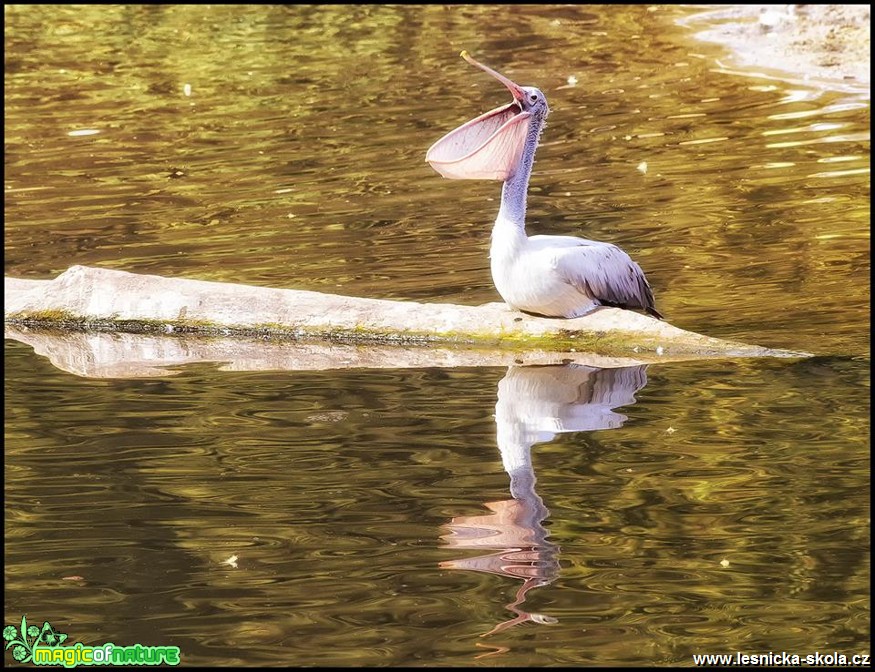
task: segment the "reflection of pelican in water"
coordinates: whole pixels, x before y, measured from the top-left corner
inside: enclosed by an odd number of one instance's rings
[[[492,513],[481,516],[456,517],[446,526],[450,533],[443,538],[449,547],[483,550],[496,549],[494,553],[440,563],[442,567],[486,572],[524,580],[512,602],[505,606],[517,616],[499,624],[483,636],[501,631],[523,622],[555,623],[556,619],[546,615],[527,612],[522,607],[529,590],[551,583],[559,573],[558,547],[547,540],[548,533],[542,524],[549,512],[535,490],[536,479],[531,460],[531,445],[554,440],[556,433],[618,428],[627,417],[615,412],[613,408],[634,403],[636,394],[647,382],[645,366],[605,369],[571,364],[566,366],[511,367],[498,386],[498,400],[495,413],[498,443],[504,467],[510,477],[510,491],[513,499],[485,503]]]

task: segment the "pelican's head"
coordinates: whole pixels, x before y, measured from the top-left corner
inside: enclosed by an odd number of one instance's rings
[[[512,102],[484,114],[464,124],[446,135],[431,146],[427,152],[426,159],[435,170],[445,177],[456,179],[490,179],[507,180],[516,169],[522,155],[526,140],[533,125],[540,129],[549,111],[546,97],[537,87],[521,86],[474,59],[464,50],[461,55],[465,60],[488,73],[506,86],[514,98]]]

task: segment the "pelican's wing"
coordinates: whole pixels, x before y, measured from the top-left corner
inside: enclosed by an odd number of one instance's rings
[[[615,245],[579,239],[578,245],[561,249],[555,259],[555,269],[564,280],[589,297],[597,299],[605,305],[612,305],[625,308],[639,308],[657,317],[662,317],[655,308],[652,291],[641,268],[625,252]]]

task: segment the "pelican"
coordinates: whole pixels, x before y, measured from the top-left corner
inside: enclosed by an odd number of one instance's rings
[[[503,181],[501,204],[491,235],[490,264],[494,285],[505,302],[514,309],[543,316],[571,318],[582,316],[600,306],[640,309],[658,318],[663,317],[655,308],[652,290],[641,268],[622,250],[613,244],[569,236],[543,235],[527,236],[525,229],[526,197],[537,145],[549,111],[545,95],[538,88],[519,85],[479,62],[464,51],[460,54],[467,62],[485,71],[508,88],[514,100],[458,127],[433,144],[426,153],[426,161],[442,176],[453,179],[495,179]]]

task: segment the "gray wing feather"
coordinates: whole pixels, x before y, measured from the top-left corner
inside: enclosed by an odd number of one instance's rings
[[[652,291],[641,268],[620,248],[611,244],[586,241],[581,241],[580,245],[564,249],[556,260],[556,269],[566,281],[591,298],[622,307],[643,309],[658,315],[655,309]]]

